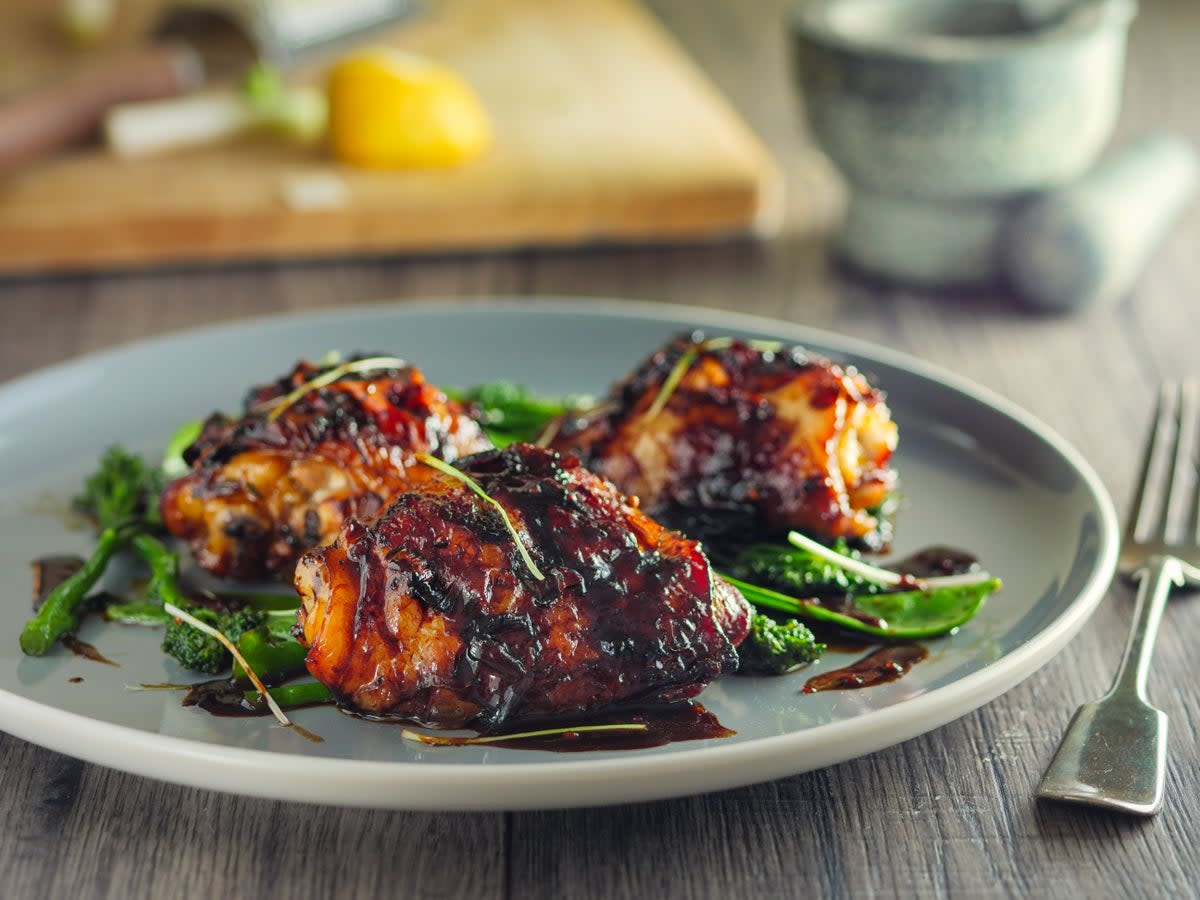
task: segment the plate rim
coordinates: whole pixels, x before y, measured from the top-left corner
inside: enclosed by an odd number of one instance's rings
[[[145,347],[166,349],[175,343],[208,340],[285,321],[312,326],[329,319],[369,321],[384,317],[437,313],[460,315],[482,308],[503,313],[612,316],[772,333],[822,351],[876,361],[939,384],[1012,420],[1051,448],[1081,481],[1098,517],[1097,559],[1080,591],[1053,620],[1004,656],[947,685],[854,718],[729,745],[706,746],[638,757],[572,759],[476,766],[430,762],[413,763],[324,758],[230,746],[157,733],[61,710],[0,688],[0,730],[58,752],[137,775],[221,792],[327,805],[439,811],[482,811],[579,807],[661,799],[732,788],[798,774],[872,753],[935,729],[982,706],[1035,673],[1075,636],[1101,602],[1115,573],[1119,543],[1118,519],[1109,494],[1087,460],[1050,426],[993,390],[914,356],[867,340],[770,317],[688,305],[584,296],[508,295],[495,297],[398,300],[252,316],[135,339],[54,363],[0,384],[0,410],[10,395],[78,368],[88,368]],[[235,765],[239,771],[219,784],[211,779],[212,770]],[[787,749],[804,750],[803,762],[792,762]],[[90,739],[79,747],[80,728]]]

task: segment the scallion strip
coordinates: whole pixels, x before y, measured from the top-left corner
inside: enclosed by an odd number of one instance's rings
[[[538,580],[544,580],[545,576],[536,565],[524,544],[519,533],[504,507],[487,493],[477,482],[464,472],[429,454],[421,452],[414,455],[419,461],[464,483],[477,495],[496,509],[513,538],[519,553],[532,575]]]
[[[436,746],[484,745],[498,742],[557,736],[569,734],[600,732],[626,732],[647,730],[647,725],[643,723],[619,723],[613,724],[550,728],[519,733],[477,736],[473,737],[459,737],[425,734],[407,729],[403,729],[401,734],[404,739]]]
[[[407,361],[396,357],[370,357],[363,359],[353,360],[335,367],[304,383],[271,405],[267,417],[268,421],[274,421],[288,408],[310,392],[330,384],[349,374],[359,374],[372,371],[408,367]]]

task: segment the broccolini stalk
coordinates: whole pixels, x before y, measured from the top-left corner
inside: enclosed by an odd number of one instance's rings
[[[79,570],[55,588],[46,598],[35,614],[24,626],[19,639],[20,646],[25,655],[42,656],[64,635],[76,629],[86,608],[88,594],[102,575],[113,555],[124,546],[128,538],[128,529],[106,528],[100,533],[95,549]]]
[[[290,632],[290,622],[272,623],[243,632],[237,639],[238,650],[254,672],[267,684],[275,684],[305,672],[306,647],[299,643]],[[233,666],[233,678],[245,681],[248,677],[241,662],[235,659]]]
[[[163,608],[161,602],[143,600],[126,603],[110,603],[104,607],[104,615],[107,620],[127,625],[150,626],[161,626],[166,625],[171,621],[171,617]]]
[[[270,687],[267,692],[280,708],[289,708],[326,703],[333,701],[333,695],[329,688],[320,682],[312,681],[302,681]],[[257,691],[245,691],[244,695],[248,703],[257,704],[261,702]]]
[[[114,555],[122,550],[138,535],[157,530],[161,525],[157,505],[161,476],[136,455],[115,446],[108,449],[102,458],[98,470],[85,480],[83,493],[74,499],[75,506],[93,518],[100,528],[97,545],[83,567],[51,592],[34,615],[23,627],[19,640],[23,653],[35,656],[42,656],[65,634],[74,630],[87,606],[87,598]]]
[[[147,592],[156,595],[165,603],[171,603],[175,605],[185,605],[187,601],[178,585],[178,556],[170,551],[156,538],[149,534],[141,533],[133,536],[132,541],[133,548],[151,570],[151,581]]]

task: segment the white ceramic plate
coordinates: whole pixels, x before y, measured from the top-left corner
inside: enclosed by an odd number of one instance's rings
[[[1075,634],[1102,597],[1114,568],[1118,538],[1115,514],[1097,478],[1079,455],[1043,425],[994,395],[908,357],[784,323],[679,307],[575,301],[487,302],[387,306],[251,321],[145,342],[75,360],[0,387],[0,631],[0,724],[9,733],[83,759],[150,777],[231,792],[319,803],[437,810],[565,807],[642,800],[721,789],[802,772],[865,754],[929,731],[984,704],[1037,670]],[[906,500],[897,525],[897,554],[940,542],[974,550],[1007,585],[959,635],[930,643],[931,656],[898,681],[869,689],[801,695],[805,677],[728,678],[708,688],[700,699],[737,736],[643,750],[565,754],[495,748],[424,748],[401,740],[395,726],[362,722],[327,708],[299,711],[295,719],[327,740],[316,745],[266,719],[220,718],[180,706],[178,694],[127,691],[123,685],[184,679],[158,650],[158,632],[89,621],[81,636],[121,665],[115,669],[59,651],[40,659],[22,657],[15,638],[29,611],[29,560],[50,552],[89,552],[91,536],[65,516],[66,503],[105,447],[114,442],[157,455],[175,426],[218,408],[236,410],[247,387],[276,377],[301,356],[318,357],[331,349],[403,355],[424,368],[433,382],[463,385],[503,376],[549,393],[602,391],[665,338],[689,328],[797,341],[864,368],[886,392],[902,433],[897,459]],[[816,670],[845,664],[853,658],[830,653]]]

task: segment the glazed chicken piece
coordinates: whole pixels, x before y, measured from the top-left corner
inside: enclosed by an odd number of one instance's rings
[[[741,594],[714,573],[697,543],[654,522],[609,484],[583,468],[576,459],[528,444],[464,458],[458,468],[505,510],[535,566],[528,565],[498,510],[463,481],[439,472],[402,493],[373,525],[350,520],[331,546],[316,548],[302,556],[294,577],[302,601],[298,620],[310,672],[349,707],[368,714],[403,718],[430,726],[493,729],[507,722],[582,713],[621,703],[671,702],[696,695],[706,683],[737,668],[736,646],[747,633],[749,608]]]
[[[614,387],[607,401],[585,416],[563,422],[551,446],[579,454],[585,464],[624,491],[639,498],[648,513],[692,535],[712,540],[797,529],[819,538],[847,538],[874,547],[887,539],[873,510],[888,498],[896,482],[888,463],[897,443],[897,430],[883,396],[859,373],[798,347],[703,336],[695,333],[664,346]]]
[[[491,447],[478,424],[437,388],[427,383],[419,370],[393,359],[390,366],[348,373],[353,362],[325,368],[303,361],[277,382],[251,390],[241,419],[214,413],[206,422],[200,436],[184,454],[193,471],[169,485],[161,497],[163,522],[171,533],[188,541],[198,565],[215,574],[243,579],[291,573],[300,554],[310,547],[332,540],[348,517],[370,519],[415,478],[421,478],[428,468],[415,460],[416,451],[450,460]],[[321,386],[313,379],[331,380]]]

